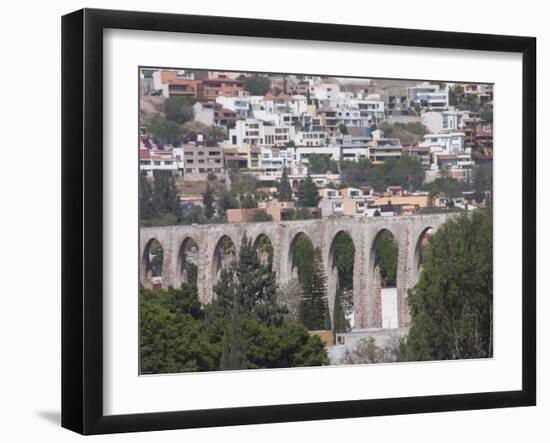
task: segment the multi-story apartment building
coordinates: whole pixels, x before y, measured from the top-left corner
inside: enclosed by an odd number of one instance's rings
[[[337,110],[332,108],[319,108],[317,112],[319,117],[320,117],[320,121],[321,125],[325,128],[329,135],[335,135],[338,131],[339,122],[337,112]]]
[[[291,96],[282,93],[276,96],[269,91],[264,97],[265,109],[269,112],[280,114],[283,113],[290,113],[296,115],[307,112],[307,100],[305,96],[295,95]]]
[[[375,123],[379,123],[385,120],[385,112],[384,101],[380,100],[364,99],[349,99],[349,105],[354,108],[358,109],[362,118],[366,119],[368,124]]]
[[[423,112],[421,116],[422,124],[427,127],[430,132],[435,133],[444,132],[448,131],[453,132],[462,129],[465,125],[465,121],[469,116],[469,112],[452,109],[438,112],[436,111]]]
[[[448,133],[442,133],[426,134],[423,138],[425,139],[418,145],[421,147],[429,147],[432,153],[437,152],[448,154],[462,153],[465,149],[465,136],[463,132],[450,132]]]
[[[199,89],[202,81],[195,80],[192,74],[186,71],[180,70],[164,70],[160,71],[154,71],[153,76],[155,90],[160,91],[161,95],[168,97],[181,96],[193,98],[197,98],[199,94]]]
[[[140,149],[140,155],[139,160],[140,166],[140,170],[145,172],[147,176],[152,176],[155,171],[168,171],[175,175],[181,175],[183,168],[183,163],[181,149],[176,148],[172,149],[162,150],[144,149]]]
[[[427,82],[411,87],[407,87],[407,99],[410,105],[419,105],[423,108],[432,109],[443,109],[447,108],[449,104],[448,91],[446,88],[441,89],[439,85],[433,85]]]
[[[242,81],[238,79],[233,79],[223,76],[215,78],[210,78],[201,82],[199,86],[199,92],[200,96],[208,100],[216,100],[217,98],[222,96],[227,97],[238,97],[246,95],[246,91],[244,90]]]
[[[295,130],[294,126],[266,125],[263,121],[255,119],[237,120],[234,128],[229,130],[229,138],[228,143],[232,146],[275,146],[282,147],[287,145],[295,138]]]
[[[298,131],[294,138],[294,142],[296,146],[304,146],[308,147],[315,146],[325,146],[327,143],[327,136],[326,132],[322,131],[312,131],[308,132],[304,131]]]
[[[223,173],[224,163],[224,152],[223,148],[218,146],[212,147],[204,146],[200,146],[193,144],[185,144],[183,148],[184,169],[183,170],[184,177],[193,180],[203,180],[207,178],[208,174],[212,173],[216,174]]]
[[[236,114],[238,118],[245,118],[249,117],[249,110],[250,106],[249,102],[249,98],[244,96],[235,97],[235,96],[230,97],[224,96],[220,96],[216,98],[216,102],[225,108],[232,110]]]
[[[374,163],[381,163],[391,158],[395,159],[399,159],[401,157],[402,149],[400,140],[396,138],[381,138],[375,138],[369,142],[369,154],[370,160]]]

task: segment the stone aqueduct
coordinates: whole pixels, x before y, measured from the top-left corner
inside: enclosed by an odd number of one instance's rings
[[[198,276],[197,280],[199,296],[202,303],[208,303],[211,299],[218,272],[216,259],[221,239],[228,236],[238,252],[244,234],[254,241],[264,235],[270,240],[273,248],[273,268],[276,273],[278,285],[286,283],[291,279],[294,248],[294,244],[301,233],[307,235],[313,243],[321,249],[327,277],[328,300],[332,315],[337,283],[337,273],[334,266],[334,243],[338,234],[345,231],[352,239],[355,249],[353,283],[354,315],[355,327],[361,329],[382,327],[381,296],[376,283],[375,258],[375,244],[377,236],[384,230],[391,231],[398,246],[397,283],[397,305],[398,327],[409,326],[409,317],[407,301],[407,290],[415,284],[418,278],[420,265],[420,243],[428,229],[436,230],[451,216],[446,214],[436,214],[405,217],[332,218],[316,220],[207,225],[187,225],[140,228],[140,282],[147,287],[151,285],[151,279],[147,269],[149,246],[155,238],[163,248],[162,287],[179,287],[183,281],[182,263],[187,242],[192,239],[198,247]]]

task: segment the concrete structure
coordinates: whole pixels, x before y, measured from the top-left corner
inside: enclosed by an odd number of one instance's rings
[[[448,90],[437,85],[434,85],[427,82],[424,82],[419,85],[407,88],[407,98],[410,104],[419,104],[422,108],[433,109],[437,109],[441,110],[446,109],[449,105]]]
[[[210,173],[219,174],[223,172],[224,158],[223,156],[224,152],[222,147],[207,147],[188,144],[183,146],[184,170],[184,178],[191,180],[205,180]]]
[[[398,325],[405,328],[410,322],[407,301],[407,290],[415,284],[419,274],[420,243],[429,229],[437,230],[452,214],[435,214],[406,217],[372,217],[252,223],[200,225],[187,225],[140,228],[140,280],[145,287],[151,287],[152,281],[149,266],[149,248],[154,239],[159,241],[163,249],[162,287],[179,287],[184,280],[184,264],[186,260],[186,247],[192,239],[198,247],[198,292],[202,304],[212,301],[213,287],[223,263],[220,259],[222,248],[229,238],[237,252],[245,234],[256,243],[265,235],[273,245],[273,264],[279,284],[289,282],[293,274],[294,246],[300,234],[307,235],[314,245],[321,249],[327,277],[328,300],[332,315],[337,282],[337,273],[334,261],[335,240],[340,233],[347,233],[352,240],[356,250],[355,254],[353,284],[354,300],[354,324],[356,328],[382,328],[381,292],[376,287],[375,245],[379,234],[386,229],[391,232],[399,248],[397,270],[397,289]]]

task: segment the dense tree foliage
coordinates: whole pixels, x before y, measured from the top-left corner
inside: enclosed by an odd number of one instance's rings
[[[244,88],[252,95],[259,95],[263,96],[268,92],[271,86],[271,80],[267,76],[256,74],[242,77]]]
[[[172,121],[179,124],[183,124],[191,121],[194,119],[194,115],[193,102],[189,98],[180,96],[175,96],[166,98],[164,105],[164,111],[168,120]]]
[[[154,173],[154,180],[153,199],[154,213],[157,218],[164,214],[172,214],[180,219],[181,215],[181,206],[173,175],[170,171],[155,170]]]
[[[423,189],[430,192],[431,196],[435,196],[439,193],[443,194],[450,199],[455,198],[461,197],[463,192],[471,190],[471,186],[467,182],[462,182],[453,177],[443,176],[444,177],[439,177],[432,182],[427,184],[423,186]]]
[[[310,173],[315,174],[324,174],[328,172],[334,173],[338,173],[339,169],[339,166],[337,161],[331,159],[331,155],[321,154],[317,154],[315,153],[308,156],[308,169]]]
[[[476,201],[480,202],[487,201],[488,205],[492,203],[493,181],[493,168],[492,163],[483,163],[475,167],[473,173],[473,186],[475,191],[475,195]]]
[[[346,318],[342,300],[341,289],[338,287],[336,292],[334,304],[333,319],[333,331],[336,333],[345,332],[349,330],[349,324]]]
[[[150,133],[155,141],[165,144],[170,144],[174,146],[180,146],[182,142],[183,130],[179,124],[163,117],[159,114],[155,114],[147,127],[147,132]]]
[[[323,266],[321,252],[319,248],[314,248],[311,263],[311,272],[302,272],[301,285],[302,289],[300,307],[300,322],[310,330],[323,330],[321,329],[331,330],[330,316],[328,308],[327,298],[326,275]]]
[[[292,188],[290,182],[288,178],[288,173],[287,168],[283,168],[283,171],[281,179],[277,184],[278,192],[278,197],[279,201],[286,201],[284,202],[292,201]]]
[[[353,276],[355,252],[355,248],[352,240],[348,234],[342,233],[337,236],[335,240],[334,253],[334,259],[338,274],[338,282],[341,289],[352,289],[353,285]]]
[[[141,171],[140,175],[139,184],[139,206],[140,220],[149,220],[155,218],[155,207],[153,201],[153,192],[152,187],[146,175],[145,171]]]
[[[417,156],[413,156],[403,153],[399,159],[390,159],[381,164],[373,164],[367,159],[361,159],[357,162],[348,160],[340,162],[340,169],[342,173],[343,181],[346,185],[357,187],[363,185],[367,185],[373,188],[378,192],[384,192],[387,186],[401,186],[405,189],[417,190],[422,184],[424,179],[424,171],[420,160]]]
[[[212,304],[202,307],[198,300],[196,284],[183,284],[181,288],[153,291],[140,289],[140,356],[142,373],[160,373],[221,370],[251,368],[274,368],[323,365],[329,362],[323,343],[318,337],[309,335],[304,326],[287,318],[285,311],[276,304],[276,294],[275,277],[269,260],[265,263],[261,263],[251,241],[245,237],[237,260],[222,270],[219,283],[215,287],[216,299]]]
[[[144,173],[140,173],[139,192],[139,199],[140,221],[143,226],[176,224],[180,222],[182,218],[182,210],[177,190],[175,184],[174,178],[169,171],[154,171],[153,182],[153,187]]]
[[[207,219],[211,219],[214,215],[215,211],[214,204],[214,192],[208,181],[207,183],[205,193],[202,195],[203,199],[204,214]]]
[[[385,230],[379,234],[375,244],[375,250],[376,264],[379,268],[383,287],[395,287],[396,285],[397,266],[398,256],[398,248],[392,235],[389,231]]]
[[[408,301],[410,309],[412,325],[407,340],[407,357],[411,360],[438,360],[491,357],[493,353],[492,341],[493,317],[493,247],[492,210],[479,210],[447,222],[431,237],[423,255],[423,268],[417,285],[409,291]]]
[[[140,363],[141,373],[165,373],[212,370],[218,369],[221,350],[221,345],[215,330],[206,324],[203,319],[203,313],[198,301],[196,285],[188,284],[177,290],[172,289],[153,292],[142,288],[140,292]]]
[[[316,186],[309,173],[302,183],[300,183],[298,191],[298,205],[302,207],[317,207],[318,204],[321,198],[319,194]]]

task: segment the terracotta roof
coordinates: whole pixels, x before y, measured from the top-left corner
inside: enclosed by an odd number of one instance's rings
[[[264,96],[264,100],[273,100],[275,99],[275,95],[272,94],[271,91],[268,91],[266,95]]]

